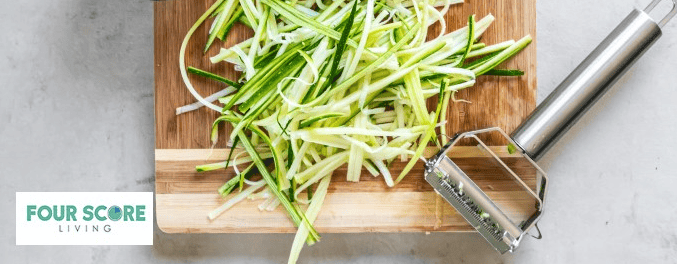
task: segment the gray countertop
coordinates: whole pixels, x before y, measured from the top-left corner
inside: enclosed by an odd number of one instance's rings
[[[151,1],[63,0],[59,1],[5,1],[0,11],[0,81],[0,161],[2,172],[0,209],[6,213],[1,219],[0,263],[76,263],[217,262],[276,263],[285,262],[293,234],[259,235],[233,234],[207,235],[171,235],[155,230],[154,246],[15,246],[15,191],[154,191],[153,63],[153,14]],[[539,226],[544,235],[542,241],[526,238],[516,254],[499,255],[475,233],[433,234],[325,234],[318,245],[302,250],[302,263],[610,263],[651,263],[674,262],[677,258],[677,191],[677,103],[677,20],[665,27],[664,36],[636,66],[542,162],[551,179],[548,209]],[[538,1],[538,64],[539,98],[543,98],[636,6],[644,6],[648,0],[571,1]]]

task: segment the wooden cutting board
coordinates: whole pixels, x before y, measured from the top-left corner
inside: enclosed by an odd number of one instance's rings
[[[190,1],[154,1],[156,152],[156,215],[159,228],[167,233],[248,233],[291,232],[296,230],[281,207],[272,212],[258,210],[259,201],[245,201],[235,206],[214,221],[207,220],[207,213],[225,202],[215,190],[235,174],[232,170],[196,173],[194,166],[226,160],[225,139],[210,150],[209,129],[218,113],[205,108],[179,116],[175,115],[175,108],[195,102],[181,80],[179,69],[179,49],[186,32],[203,12],[207,10],[214,0]],[[517,40],[530,33],[535,41],[514,59],[506,63],[501,67],[523,69],[527,75],[520,77],[479,77],[477,86],[458,93],[457,98],[469,100],[471,104],[459,103],[451,104],[447,126],[449,133],[498,126],[509,132],[518,126],[536,106],[536,0],[467,0],[464,4],[453,6],[445,17],[448,30],[465,26],[469,15],[476,14],[479,19],[490,13],[496,17],[496,21],[483,36],[482,43],[493,44],[510,39]],[[474,230],[452,207],[438,197],[424,179],[422,164],[418,164],[398,186],[388,189],[381,177],[375,178],[364,172],[359,184],[345,182],[345,167],[335,172],[324,204],[315,225],[320,233],[467,231]],[[218,53],[219,46],[230,46],[251,36],[251,32],[241,26],[236,26],[224,43],[218,41],[206,54],[202,53],[211,20],[199,28],[188,45],[186,62],[190,65],[233,78],[236,76],[232,66],[224,63],[211,64],[207,58]],[[491,195],[514,204],[529,206],[511,188],[502,188],[502,181],[490,175],[477,183],[483,187],[491,186]],[[192,83],[203,96],[224,88],[222,84],[191,76]],[[452,155],[462,156],[475,150],[463,147]],[[464,165],[470,169],[478,166],[480,161],[469,159]],[[404,165],[396,163],[392,169],[395,176]],[[436,24],[429,35],[436,36],[439,29]],[[505,156],[510,156],[499,147],[496,151]],[[489,143],[502,144],[495,139],[489,139]],[[429,110],[437,103],[431,99]],[[224,127],[224,135],[230,131],[230,127]],[[533,184],[533,179],[527,179],[528,183]]]

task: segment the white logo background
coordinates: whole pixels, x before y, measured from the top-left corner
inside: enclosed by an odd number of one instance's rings
[[[153,245],[153,192],[16,192],[16,245]],[[101,222],[95,218],[90,221],[84,221],[83,209],[86,205],[110,207],[116,205],[122,208],[125,205],[145,205],[145,221],[126,221],[122,219],[115,221],[107,219]],[[33,215],[31,221],[27,221],[27,205],[47,206],[74,205],[77,209],[76,217],[77,221],[57,221],[53,219],[46,221],[40,220],[37,215]],[[105,232],[104,225],[110,225],[110,232]],[[99,212],[101,216],[107,216],[107,210]],[[98,226],[98,232],[92,232],[92,226]],[[74,230],[77,225],[80,231]]]

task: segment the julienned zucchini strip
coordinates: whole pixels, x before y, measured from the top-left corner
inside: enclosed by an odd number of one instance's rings
[[[235,82],[226,78],[212,73],[189,66],[188,68],[188,72],[196,75],[204,77],[221,82],[222,82],[234,87],[239,88],[241,87],[241,84]]]

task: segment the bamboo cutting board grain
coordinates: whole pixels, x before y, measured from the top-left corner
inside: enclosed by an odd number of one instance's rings
[[[245,201],[235,206],[214,221],[208,221],[206,214],[225,201],[216,192],[217,188],[235,174],[231,170],[197,173],[194,169],[196,165],[222,161],[226,159],[225,139],[218,143],[213,151],[209,150],[209,127],[218,114],[205,108],[175,117],[175,108],[195,102],[181,80],[178,64],[179,49],[186,32],[203,12],[207,10],[214,0],[199,0],[191,1],[154,1],[156,152],[156,215],[159,228],[168,233],[239,233],[294,232],[294,227],[281,207],[273,212],[260,212],[257,207],[260,201]],[[476,14],[479,19],[490,13],[496,17],[496,21],[483,36],[482,43],[493,44],[509,39],[518,39],[528,34],[532,35],[534,42],[514,59],[506,63],[501,67],[523,69],[527,75],[516,78],[479,77],[477,86],[458,93],[456,97],[468,100],[473,104],[451,104],[447,126],[449,134],[497,125],[510,133],[536,106],[536,0],[466,0],[465,4],[453,6],[446,16],[448,31],[465,26],[469,14]],[[468,231],[473,230],[453,208],[441,200],[424,180],[422,164],[418,164],[398,186],[391,188],[386,187],[381,177],[375,179],[364,172],[359,184],[345,182],[345,167],[334,173],[327,197],[315,225],[318,231],[336,233],[379,232]],[[186,60],[189,65],[233,78],[236,76],[232,66],[225,63],[211,64],[207,58],[218,53],[218,46],[230,46],[251,36],[251,31],[241,26],[235,26],[225,43],[217,41],[206,54],[202,53],[211,20],[193,35],[188,47]],[[480,186],[490,187],[498,202],[509,202],[516,210],[532,206],[502,179],[488,175],[477,181]],[[192,76],[191,81],[203,96],[224,88],[221,84]],[[480,168],[480,161],[473,159],[460,159],[467,170]],[[462,148],[452,155],[461,157],[475,150],[471,148]],[[396,162],[392,169],[394,176],[404,165]],[[429,35],[436,36],[440,29],[436,24]],[[503,152],[504,148],[496,148],[501,155],[511,156]],[[223,134],[229,133],[231,127],[224,127]],[[430,100],[429,110],[437,103]],[[532,185],[535,181],[531,178],[526,181]],[[429,149],[428,157],[435,150]]]

